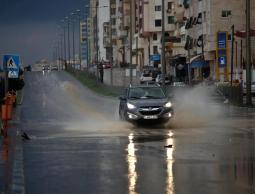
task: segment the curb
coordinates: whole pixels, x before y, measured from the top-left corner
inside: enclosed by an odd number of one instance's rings
[[[21,138],[21,134],[20,130],[17,130],[16,137],[16,144],[14,154],[14,160],[13,167],[11,175],[12,179],[12,182],[9,194],[25,194],[25,190],[24,171],[24,167],[23,148],[23,143]]]

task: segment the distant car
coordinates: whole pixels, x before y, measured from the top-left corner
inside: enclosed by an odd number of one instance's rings
[[[50,67],[48,66],[43,66],[43,69],[41,70],[46,71],[50,70]]]
[[[185,87],[187,85],[183,82],[173,82],[172,86],[173,85],[175,87]]]
[[[162,74],[158,74],[156,78],[156,83],[157,83],[161,85],[163,82],[163,78]],[[165,76],[165,84],[170,84],[170,80],[168,76]]]
[[[105,69],[112,68],[112,64],[108,62],[104,62],[106,63],[103,63],[103,68]]]
[[[58,67],[56,66],[52,66],[51,69],[53,71],[58,71]]]
[[[124,95],[120,96],[119,112],[119,116],[121,120],[125,120],[131,122],[135,122],[142,121],[146,120],[159,121],[163,123],[169,121],[173,116],[173,109],[172,104],[170,100],[164,92],[161,86],[155,85],[141,85],[139,86],[131,86],[126,90]]]
[[[255,95],[255,82],[251,82],[251,94],[254,95]],[[246,83],[247,82],[243,82],[243,93],[245,96],[247,92]]]

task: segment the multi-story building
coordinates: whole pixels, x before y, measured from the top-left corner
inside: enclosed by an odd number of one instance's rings
[[[116,62],[117,56],[117,0],[110,0],[110,19],[109,23],[110,27],[110,39],[111,45],[110,52],[112,58],[111,59],[109,58],[110,61],[112,61],[114,66],[118,63]]]
[[[97,59],[97,52],[98,48],[97,41],[98,28],[97,23],[97,12],[98,0],[90,0],[89,13],[90,17],[89,18],[89,24],[91,28],[90,27],[89,40],[89,59],[90,57],[89,63],[89,67],[91,67],[96,63]]]
[[[215,1],[207,0],[199,0],[195,1],[184,1],[185,15],[187,19],[185,29],[186,27],[187,41],[186,47],[187,51],[187,55],[190,55],[192,72],[193,72],[193,79],[199,79],[210,78],[216,80],[223,80],[228,81],[230,76],[232,41],[232,26],[234,25],[235,33],[238,30],[245,30],[245,26],[246,22],[245,17],[245,1],[235,0],[213,0]],[[235,37],[233,59],[235,78],[239,80],[241,73],[242,65],[241,52],[245,57],[245,40],[237,37]],[[251,2],[251,25],[254,29],[255,23],[255,11],[254,13],[255,3]],[[254,43],[253,46],[253,53],[254,51]]]
[[[140,0],[136,1],[135,20],[135,35],[133,41],[133,49],[136,53],[133,57],[137,64],[140,69],[146,66],[161,67],[162,37],[162,25],[165,27],[166,47],[166,58],[167,74],[171,75],[172,77],[176,77],[176,71],[181,71],[181,75],[183,79],[186,77],[186,70],[185,66],[186,62],[184,46],[185,40],[185,32],[183,29],[184,23],[183,19],[184,13],[184,9],[181,2],[180,4],[178,0],[165,0],[164,11],[162,5],[162,0],[148,1],[150,0]],[[163,10],[165,17],[165,23],[163,24],[162,23],[162,14]],[[173,63],[173,58],[179,59],[181,56],[183,60],[175,60],[178,64]],[[182,63],[181,65],[178,63]]]
[[[87,22],[80,22],[80,32],[81,38],[80,36],[81,41],[80,39],[81,45],[80,44],[81,53],[81,68],[83,69],[88,67],[88,27]]]
[[[106,55],[108,50],[109,53],[109,49],[110,44],[109,40],[108,41],[109,44],[105,45],[104,42],[105,44],[107,40],[106,39],[109,39],[109,34],[110,33],[109,29],[110,11],[110,0],[100,0],[98,1],[97,14],[96,18],[97,17],[98,33],[97,37],[98,51],[98,60],[101,61],[105,61],[107,60],[107,56]],[[108,35],[108,38],[105,37]]]
[[[104,28],[103,35],[103,45],[105,49],[106,53],[105,59],[103,60],[108,61],[110,61],[112,56],[110,55],[112,55],[111,48],[112,50],[111,37],[111,31],[110,31],[111,29],[110,22],[105,22],[103,25],[103,30]]]

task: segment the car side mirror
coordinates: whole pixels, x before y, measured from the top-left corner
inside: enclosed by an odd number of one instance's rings
[[[123,100],[122,101],[126,100],[126,96],[122,95],[120,97],[119,95],[119,100]]]

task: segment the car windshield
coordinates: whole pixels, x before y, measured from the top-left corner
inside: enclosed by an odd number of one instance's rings
[[[132,99],[146,99],[150,98],[157,99],[165,98],[165,95],[162,89],[163,88],[157,87],[137,87],[135,88],[131,88],[129,92],[129,98]]]

